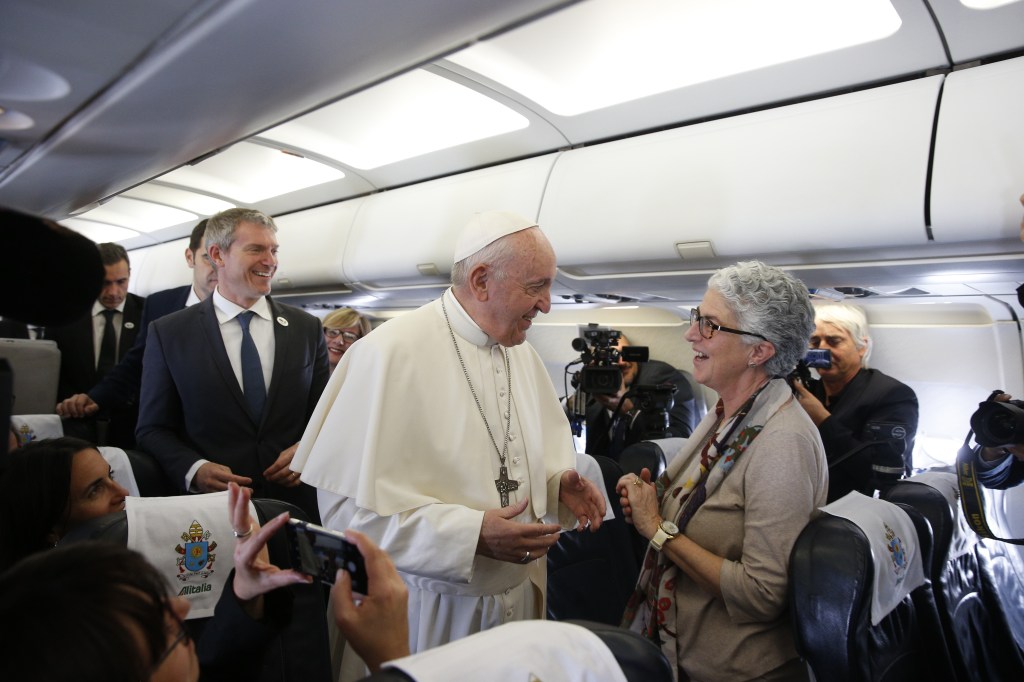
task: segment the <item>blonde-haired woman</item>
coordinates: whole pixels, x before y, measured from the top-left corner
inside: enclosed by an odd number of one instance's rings
[[[371,331],[370,321],[351,308],[344,307],[333,311],[323,318],[323,327],[329,358],[329,368],[332,373],[349,347]]]

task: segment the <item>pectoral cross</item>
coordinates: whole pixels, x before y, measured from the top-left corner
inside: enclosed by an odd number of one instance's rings
[[[508,478],[507,466],[501,465],[499,478],[494,481],[498,492],[500,492],[501,506],[505,507],[509,505],[509,492],[517,490],[519,486],[519,482]]]

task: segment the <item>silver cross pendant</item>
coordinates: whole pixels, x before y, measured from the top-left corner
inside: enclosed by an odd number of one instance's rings
[[[501,465],[499,478],[494,481],[501,500],[501,506],[505,507],[509,505],[509,492],[517,490],[519,486],[519,482],[508,478],[507,466]]]

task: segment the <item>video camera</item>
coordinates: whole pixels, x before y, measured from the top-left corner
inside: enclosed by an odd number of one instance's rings
[[[621,331],[600,327],[593,322],[581,330],[580,336],[572,340],[572,348],[581,354],[579,361],[585,365],[580,371],[574,374],[571,381],[573,387],[590,394],[616,394],[622,385],[622,372],[618,364],[620,360],[627,362],[646,362],[649,357],[649,348],[641,346],[626,346],[620,351],[617,344],[621,336]]]
[[[828,369],[832,367],[831,352],[829,349],[812,349],[807,352],[805,357],[799,361],[796,367],[787,378],[791,387],[795,388],[795,382],[799,380],[804,387],[810,390],[810,383],[812,378],[810,372],[811,368],[819,368]]]
[[[987,400],[979,404],[979,409],[970,417],[970,425],[975,435],[975,439],[980,445],[988,447],[996,447],[1017,444],[1024,444],[1024,400],[996,401],[992,398],[1004,392],[996,389]]]

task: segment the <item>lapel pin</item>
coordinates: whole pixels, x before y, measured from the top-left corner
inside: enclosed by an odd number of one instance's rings
[[[129,321],[124,323],[124,328],[127,329],[132,329],[136,326],[133,322]]]
[[[276,320],[279,324],[285,327],[289,326],[288,320],[282,316],[277,316]]]

